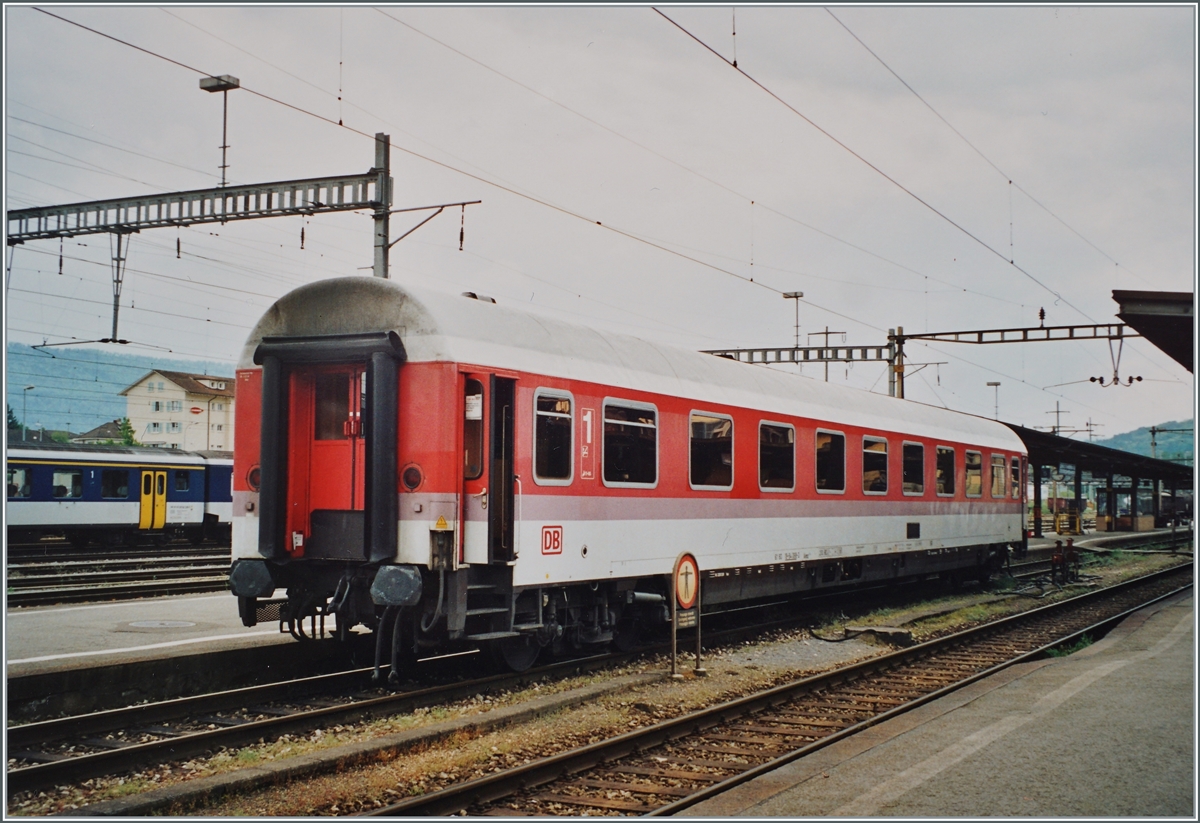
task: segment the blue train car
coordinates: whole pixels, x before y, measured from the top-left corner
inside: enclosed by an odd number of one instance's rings
[[[43,536],[64,536],[79,548],[95,541],[107,546],[134,545],[148,539],[161,543],[175,537],[185,537],[198,544],[205,539],[228,538],[231,509],[231,454],[215,452],[193,453],[167,449],[51,444],[23,444],[8,450],[6,465],[6,520],[9,541],[35,540]]]

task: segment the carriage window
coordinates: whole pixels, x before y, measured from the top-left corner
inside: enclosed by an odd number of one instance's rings
[[[879,438],[863,437],[863,473],[862,488],[864,493],[874,493],[879,494],[886,493],[888,488],[887,475],[887,441]]]
[[[980,497],[982,493],[982,457],[980,452],[967,451],[965,456],[966,476],[966,483],[965,494],[970,497]]]
[[[623,483],[654,484],[657,479],[657,415],[656,410],[605,404],[604,409],[603,473],[605,483]]]
[[[315,439],[324,441],[348,439],[344,424],[350,419],[350,375],[346,373],[316,374],[315,389]]]
[[[175,471],[174,476],[174,487],[176,491],[181,491],[185,492],[189,490],[190,486],[190,475],[188,471]]]
[[[815,457],[817,489],[821,491],[836,492],[843,492],[845,488],[845,438],[843,434],[818,430],[816,434],[816,453]]]
[[[7,498],[27,498],[31,496],[32,470],[27,468],[7,467]]]
[[[938,495],[952,496],[955,492],[955,453],[954,449],[943,447],[938,447],[936,457],[936,491]]]
[[[760,427],[759,448],[759,476],[760,488],[767,489],[793,490],[795,486],[795,434],[793,426],[777,425],[762,423]]]
[[[129,489],[129,470],[103,470],[101,476],[101,497],[109,499],[124,499],[128,497]]]
[[[993,454],[991,457],[991,471],[992,475],[991,490],[991,496],[995,499],[1002,499],[1005,497],[1006,483],[1006,477],[1005,456]]]
[[[1013,499],[1020,499],[1021,485],[1020,458],[1014,456],[1011,461],[1011,491]]]
[[[464,391],[464,433],[463,437],[464,459],[464,475],[466,479],[476,479],[481,476],[483,464],[483,386],[479,380],[466,379]]]
[[[733,484],[733,420],[727,417],[693,412],[690,416],[690,482],[693,487],[708,487],[731,488]]]
[[[903,448],[903,493],[908,494],[924,494],[924,447],[920,444],[904,443]]]
[[[570,480],[572,473],[572,403],[569,397],[537,393],[535,400],[535,417],[534,474],[536,480]]]
[[[52,483],[53,497],[66,499],[81,498],[83,494],[82,470],[56,469],[52,475]]]

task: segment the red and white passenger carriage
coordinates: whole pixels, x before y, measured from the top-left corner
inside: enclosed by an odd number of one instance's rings
[[[511,666],[526,666],[546,644],[582,646],[629,637],[640,622],[663,619],[668,576],[680,551],[693,553],[701,568],[706,610],[791,593],[919,576],[982,577],[1023,537],[1024,447],[1014,432],[996,422],[557,321],[470,297],[418,291],[378,278],[326,280],[294,290],[271,307],[249,337],[239,367],[234,486],[234,557],[231,584],[246,624],[277,615],[292,623],[332,613],[341,632],[356,624],[394,630],[402,651],[467,644],[492,645]],[[277,589],[287,589],[287,601],[268,600]]]

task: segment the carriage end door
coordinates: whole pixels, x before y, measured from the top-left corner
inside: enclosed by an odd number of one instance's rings
[[[506,563],[515,559],[514,530],[514,451],[513,447],[515,380],[488,374],[468,373],[463,380],[463,533],[462,560],[469,564]]]

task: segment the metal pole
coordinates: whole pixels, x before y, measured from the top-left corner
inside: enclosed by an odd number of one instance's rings
[[[895,336],[896,330],[893,328],[888,330],[888,382],[889,396],[896,397],[896,373],[895,369],[896,355]]]
[[[682,679],[683,676],[678,672],[677,665],[677,646],[678,614],[676,584],[674,570],[671,575],[671,583],[670,587],[671,599],[671,679]]]
[[[386,279],[389,277],[389,239],[390,233],[389,220],[392,197],[390,171],[390,136],[383,133],[375,133],[375,164],[372,171],[379,174],[376,191],[377,200],[374,215],[374,253],[373,276]]]
[[[111,339],[113,343],[117,343],[118,337],[119,302],[123,284],[122,249],[123,233],[116,232],[117,249],[114,260],[113,281],[113,319]]]
[[[903,353],[904,342],[903,327],[898,325],[897,330],[895,357],[896,385],[897,397],[901,399],[905,399],[904,372],[904,351]]]
[[[1041,485],[1042,475],[1042,465],[1038,464],[1033,464],[1033,471],[1034,502],[1033,511],[1033,536],[1037,538],[1043,537],[1042,498],[1042,489]]]
[[[221,167],[222,171],[221,183],[221,187],[225,187],[226,183],[227,157],[226,153],[227,149],[227,112],[228,90],[223,90],[223,119],[222,142],[222,163]]]
[[[697,576],[696,587],[697,587],[695,608],[696,616],[696,664],[694,672],[696,676],[703,677],[707,675],[707,671],[702,665],[701,659],[702,649],[701,614],[701,576],[697,565]]]

